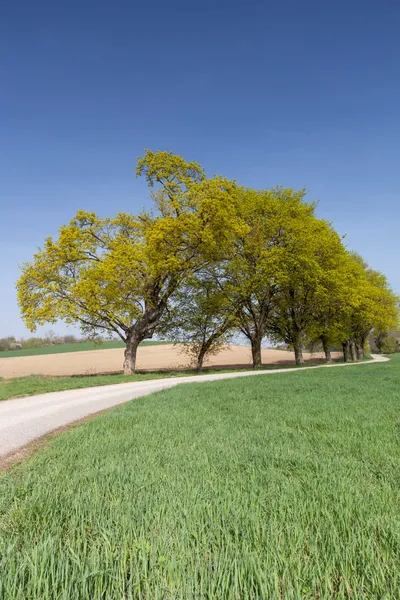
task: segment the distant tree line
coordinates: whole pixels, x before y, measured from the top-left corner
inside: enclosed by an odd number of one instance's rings
[[[329,363],[332,348],[340,346],[345,361],[363,359],[365,346],[372,331],[376,338],[398,327],[398,300],[383,274],[373,269],[358,255],[348,251],[332,224],[315,216],[315,203],[305,201],[305,191],[281,187],[257,190],[243,187],[219,175],[208,179],[200,165],[167,152],[147,151],[137,164],[137,175],[145,177],[150,189],[154,209],[137,214],[119,213],[114,217],[102,218],[94,213],[79,211],[69,224],[61,227],[58,239],[47,238],[44,247],[35,254],[33,261],[24,265],[17,287],[22,316],[29,328],[62,320],[68,324],[79,324],[84,336],[118,336],[125,342],[124,373],[135,372],[137,347],[141,341],[157,335],[185,343],[200,371],[207,355],[216,352],[239,331],[248,340],[255,369],[260,366],[262,341],[266,338],[293,348],[297,365],[303,363],[303,349],[314,342],[321,345]]]
[[[0,338],[0,352],[5,351],[46,347],[56,345],[80,343],[86,341],[84,338],[79,338],[73,335],[68,335],[60,336],[51,331],[43,337],[37,337],[21,338],[17,339],[15,336],[11,336]]]

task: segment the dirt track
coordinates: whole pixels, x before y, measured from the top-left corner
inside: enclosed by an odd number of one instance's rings
[[[198,384],[210,381],[219,381],[236,378],[260,376],[264,378],[279,377],[279,373],[295,374],[296,370],[283,367],[270,370],[246,370],[235,372],[154,379],[88,388],[46,393],[39,395],[7,400],[0,402],[0,471],[9,467],[13,462],[21,460],[46,442],[45,438],[31,445],[32,441],[51,432],[64,430],[68,424],[81,422],[89,415],[95,415],[102,411],[130,400],[181,384],[194,382]],[[308,366],[303,370],[325,368],[353,368],[366,363],[338,363],[331,365]],[[386,361],[387,357],[375,355],[367,364]]]
[[[73,375],[117,372],[122,370],[123,356],[123,349],[109,349],[82,352],[22,357],[0,358],[0,377],[9,378],[25,376],[34,374],[51,375]],[[174,369],[186,368],[190,366],[187,356],[181,352],[180,348],[169,345],[141,346],[138,351],[137,368],[141,370]],[[231,346],[209,360],[206,365],[221,366],[239,366],[246,367],[251,365],[251,354],[250,349],[242,346]],[[289,352],[267,349],[262,349],[263,364],[292,364],[294,360],[293,353]],[[319,354],[312,355],[312,361],[323,357]],[[305,359],[310,360],[311,355],[306,354]]]

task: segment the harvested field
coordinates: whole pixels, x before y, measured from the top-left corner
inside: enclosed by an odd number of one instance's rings
[[[32,375],[65,376],[76,375],[121,372],[123,361],[123,348],[61,354],[4,358],[0,358],[0,377],[5,379]],[[146,346],[139,347],[137,365],[138,370],[150,370],[187,369],[190,365],[188,358],[182,351],[181,347],[168,344],[164,345]],[[229,346],[216,356],[210,358],[206,365],[217,367],[244,367],[251,366],[251,353],[249,348],[242,346]],[[293,353],[279,350],[263,349],[262,358],[264,364],[293,364],[294,360]],[[307,361],[317,362],[323,358],[322,354],[304,354]]]

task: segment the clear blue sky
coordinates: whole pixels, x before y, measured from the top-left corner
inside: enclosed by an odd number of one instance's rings
[[[0,334],[26,335],[15,301],[14,283],[18,276],[18,264],[31,258],[36,247],[80,208],[106,215],[122,210],[135,212],[148,202],[144,182],[133,177],[136,158],[146,148],[171,150],[203,164],[209,174],[221,173],[251,187],[268,187],[278,184],[309,188],[309,198],[319,200],[318,215],[332,220],[340,233],[347,234],[347,246],[358,251],[375,267],[385,272],[395,289],[400,292],[400,273],[398,261],[400,209],[399,195],[400,93],[400,6],[398,1],[344,0],[328,3],[314,0],[270,2],[207,1],[198,3],[155,0],[151,2],[59,2],[22,0],[3,4],[0,25],[1,83],[0,106],[0,230]]]

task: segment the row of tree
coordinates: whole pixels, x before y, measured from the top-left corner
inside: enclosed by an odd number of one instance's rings
[[[8,336],[0,339],[0,352],[5,351],[10,351],[24,349],[40,348],[44,347],[67,344],[73,344],[87,341],[84,339],[80,339],[75,336],[70,334],[62,336],[56,335],[53,331],[49,331],[44,337],[38,337],[38,336],[26,338],[20,338],[18,339],[14,336]]]
[[[363,357],[365,343],[371,331],[385,332],[398,326],[398,301],[384,275],[370,268],[359,256],[348,251],[330,223],[315,216],[315,203],[305,202],[305,192],[281,187],[263,190],[248,189],[222,177],[207,178],[201,166],[170,153],[148,151],[138,160],[137,175],[145,177],[150,187],[154,209],[137,214],[118,213],[115,217],[104,218],[80,210],[68,225],[61,227],[58,239],[47,238],[44,247],[35,254],[33,261],[24,265],[17,287],[22,315],[29,328],[59,320],[80,325],[83,333],[91,337],[116,334],[126,343],[124,373],[135,372],[137,346],[140,342],[156,334],[187,342],[200,370],[206,355],[217,350],[236,330],[246,336],[251,347],[254,367],[261,365],[261,343],[266,337],[293,347],[297,364],[302,364],[304,344],[320,340],[329,362],[331,346],[342,346],[345,360]]]

